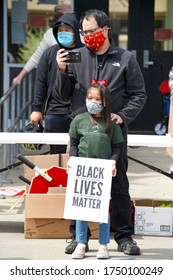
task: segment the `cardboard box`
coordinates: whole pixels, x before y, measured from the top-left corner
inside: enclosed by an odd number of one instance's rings
[[[71,234],[69,230],[70,222],[71,221],[63,219],[64,211],[65,196],[66,188],[60,187],[53,187],[45,194],[26,194],[25,205],[25,213],[24,232],[24,236],[26,239],[43,238],[70,238]],[[28,160],[29,160],[41,169],[47,169],[53,166],[57,166],[66,167],[66,163],[69,157],[69,154],[62,154],[60,155],[47,155],[27,156]],[[98,223],[90,222],[89,225],[91,231],[92,237],[90,238],[98,238]],[[35,171],[24,165],[24,175],[27,179],[31,180],[35,175]]]
[[[69,238],[70,234],[69,231],[69,227],[70,221],[63,219],[64,206],[65,198],[65,188],[61,188],[52,187],[54,188],[49,188],[49,192],[46,194],[27,194],[25,201],[25,211],[24,234],[24,238]],[[66,163],[69,157],[69,154],[56,154],[52,155],[45,155],[27,156],[28,160],[41,169],[48,169],[53,166],[60,166],[66,168]],[[34,170],[30,168],[26,165],[24,165],[24,176],[31,181],[34,176],[36,175]],[[28,190],[30,185],[27,185]]]
[[[27,219],[25,220],[24,229],[24,235],[25,239],[69,239],[71,238],[71,234],[69,230],[70,222],[69,220],[61,219]],[[89,225],[92,236],[91,235],[90,239],[98,239],[98,224],[93,222],[89,222]]]
[[[63,219],[64,206],[65,198],[65,190],[64,193],[58,193],[36,194],[27,194],[25,202],[25,215],[24,232],[24,236],[26,239],[31,238],[70,238],[69,227],[70,221]]]
[[[71,221],[63,219],[64,211],[65,196],[65,192],[63,193],[31,194],[27,194],[25,202],[25,215],[24,232],[24,236],[26,239],[43,238],[63,238],[67,239],[71,237],[71,234],[69,230],[70,222]],[[90,222],[89,225],[91,231],[92,237],[90,238],[98,238],[98,223]]]
[[[136,200],[135,203],[135,218],[134,233],[138,235],[147,235],[166,236],[173,236],[173,206],[172,201],[147,200]]]

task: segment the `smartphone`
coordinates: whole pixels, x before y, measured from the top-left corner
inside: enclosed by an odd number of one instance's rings
[[[77,51],[68,51],[68,55],[65,57],[69,58],[68,62],[73,63],[80,63],[81,61],[81,53]]]

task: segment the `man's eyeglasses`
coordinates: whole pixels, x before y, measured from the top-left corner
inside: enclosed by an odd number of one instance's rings
[[[99,29],[101,28],[99,27],[92,29],[86,31],[80,30],[79,31],[82,36],[92,35],[93,34]]]

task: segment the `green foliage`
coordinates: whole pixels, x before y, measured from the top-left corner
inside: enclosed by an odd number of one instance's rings
[[[17,53],[17,57],[16,58],[17,62],[22,64],[26,63],[31,56],[35,51],[43,38],[43,36],[46,31],[49,27],[48,25],[46,28],[34,28],[34,29],[27,26],[26,29],[26,43],[20,46]]]

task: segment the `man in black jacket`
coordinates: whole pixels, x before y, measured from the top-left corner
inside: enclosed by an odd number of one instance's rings
[[[117,47],[114,41],[108,34],[109,28],[108,17],[103,11],[93,9],[84,12],[80,20],[81,32],[84,42],[86,46],[80,49],[82,59],[81,63],[68,64],[65,55],[60,49],[57,54],[57,61],[60,71],[60,75],[58,74],[56,82],[56,87],[60,88],[60,94],[68,100],[72,97],[72,111],[74,116],[86,111],[85,101],[87,89],[89,86],[91,79],[108,80],[108,87],[110,91],[112,102],[112,120],[121,125],[124,141],[121,145],[121,154],[117,164],[117,176],[113,178],[111,194],[112,200],[112,210],[113,214],[112,221],[115,232],[114,238],[118,245],[118,250],[129,255],[140,255],[140,249],[132,238],[133,231],[133,227],[131,223],[131,213],[129,189],[129,182],[127,176],[127,168],[128,164],[127,157],[127,140],[128,124],[132,122],[140,112],[146,101],[146,94],[144,80],[139,66],[135,58],[131,52]]]

